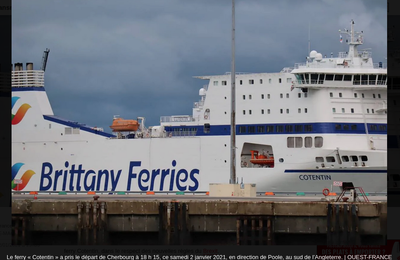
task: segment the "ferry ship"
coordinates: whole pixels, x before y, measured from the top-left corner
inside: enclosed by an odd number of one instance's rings
[[[235,73],[236,89],[236,175],[239,182],[256,184],[257,192],[292,193],[321,193],[325,189],[347,181],[371,194],[387,193],[387,69],[384,63],[373,63],[370,50],[357,50],[358,46],[363,44],[363,33],[354,31],[354,21],[350,30],[340,31],[341,35],[347,36],[348,51],[339,53],[338,57],[327,57],[312,49],[304,63],[299,63],[275,73]],[[199,91],[199,101],[194,103],[192,115],[161,116],[160,125],[145,127],[145,118],[127,119],[116,116],[110,123],[111,133],[54,115],[44,87],[44,70],[33,70],[33,65],[16,63],[12,72],[12,191],[69,192],[99,191],[108,192],[126,191],[131,192],[161,191],[207,192],[211,183],[228,183],[230,178],[231,74],[203,76],[196,77],[208,81]]]

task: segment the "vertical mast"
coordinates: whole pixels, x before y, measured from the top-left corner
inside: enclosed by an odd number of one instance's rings
[[[236,138],[235,127],[236,129],[235,120],[235,88],[235,7],[234,0],[232,0],[232,46],[231,69],[231,136],[231,153],[230,176],[230,182],[228,183],[232,184],[236,183]]]

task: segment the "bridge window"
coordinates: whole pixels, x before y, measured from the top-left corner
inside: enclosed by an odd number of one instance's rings
[[[343,80],[346,81],[351,81],[352,75],[344,75],[344,76]]]
[[[334,80],[337,81],[342,81],[343,79],[343,75],[334,75]]]
[[[318,75],[319,74],[311,74],[311,83],[313,84],[317,83]]]
[[[364,161],[368,161],[368,157],[366,155],[362,155],[358,157],[361,159],[359,160]]]
[[[376,75],[369,75],[369,85],[375,85],[376,83]]]
[[[359,75],[354,75],[353,85],[360,85],[361,81],[361,76]]]
[[[312,137],[305,137],[305,147],[307,148],[311,148],[312,146]]]
[[[319,162],[323,163],[324,162],[324,158],[322,157],[317,157],[315,158],[316,162],[321,163]]]
[[[332,74],[326,74],[325,79],[326,81],[330,80],[328,81],[333,81],[334,75]]]
[[[361,75],[361,85],[368,85],[368,75]]]
[[[317,136],[316,136],[314,141],[315,143],[315,147],[317,148],[321,148],[323,145],[323,137]]]

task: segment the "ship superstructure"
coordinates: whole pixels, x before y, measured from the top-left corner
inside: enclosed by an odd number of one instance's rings
[[[358,50],[357,46],[363,43],[362,33],[355,32],[352,23],[350,31],[340,32],[349,36],[349,51],[334,57],[324,57],[316,51],[311,51],[304,64],[296,64],[277,73],[236,73],[236,156],[237,178],[247,183],[256,183],[257,191],[278,193],[307,192],[319,193],[325,188],[332,188],[332,182],[352,182],[369,193],[386,193],[387,169],[386,155],[387,111],[386,99],[387,73],[384,63],[374,64],[369,50]],[[145,127],[143,117],[136,120],[126,120],[116,117],[111,127],[116,134],[109,134],[94,128],[54,116],[42,83],[35,85],[44,72],[29,70],[21,72],[18,65],[17,70],[13,72],[13,104],[27,104],[23,119],[13,125],[13,180],[23,180],[22,173],[29,170],[33,172],[19,187],[12,183],[13,190],[72,191],[98,190],[103,191],[207,191],[209,183],[225,183],[229,182],[231,74],[196,77],[209,82],[199,90],[199,101],[194,103],[192,115],[162,116],[159,126]],[[12,110],[15,117],[19,112],[16,105]],[[35,84],[26,83],[30,79],[33,74]]]

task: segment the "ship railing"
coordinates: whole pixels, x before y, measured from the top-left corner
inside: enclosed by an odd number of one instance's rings
[[[338,58],[347,58],[348,54],[347,52],[339,52],[338,54]]]
[[[236,75],[249,74],[253,74],[250,72],[235,72]],[[225,75],[231,75],[231,72],[225,72]]]
[[[187,115],[182,115],[184,116],[162,116],[160,117],[160,121],[161,123],[166,122],[192,122],[196,120],[191,116]]]
[[[372,80],[373,81],[369,80],[354,80],[353,83],[353,85],[386,85],[386,80],[376,80],[378,81]]]
[[[200,101],[198,102],[194,102],[194,106],[192,107],[196,108],[200,108],[204,106],[204,101]]]
[[[376,69],[380,69],[378,68],[383,69],[387,69],[387,64],[385,63],[373,63],[373,68]]]
[[[167,137],[187,137],[196,136],[197,132],[197,130],[184,130],[180,131],[171,131],[167,132]]]
[[[44,71],[40,70],[25,70],[21,71],[12,71],[12,86],[13,88],[32,87],[44,87]]]
[[[306,65],[306,63],[296,63],[295,62],[294,69],[299,69],[301,67],[305,67]]]
[[[279,72],[282,73],[289,73],[295,68],[291,67],[285,67]]]

